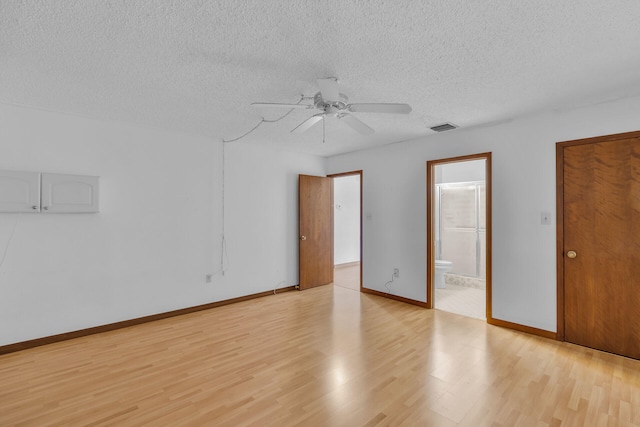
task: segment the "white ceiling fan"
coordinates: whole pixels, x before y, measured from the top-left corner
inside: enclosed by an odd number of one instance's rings
[[[350,113],[376,113],[399,114],[409,114],[412,110],[408,104],[396,103],[356,103],[350,104],[346,95],[339,93],[338,81],[336,77],[317,79],[317,83],[319,87],[320,91],[315,94],[313,98],[313,104],[256,103],[252,103],[253,106],[266,107],[313,109],[321,110],[321,112],[310,117],[295,128],[290,132],[297,133],[301,133],[306,131],[320,121],[328,116],[331,116],[341,120],[353,129],[361,134],[366,135],[374,133],[376,131]]]

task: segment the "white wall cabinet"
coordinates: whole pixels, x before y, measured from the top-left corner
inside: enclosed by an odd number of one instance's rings
[[[0,212],[40,212],[40,174],[35,172],[0,171]]]
[[[42,173],[41,178],[41,208],[42,212],[55,213],[99,212],[99,177],[91,176],[71,175]]]
[[[91,176],[29,172],[0,171],[0,212],[32,212],[55,213],[83,213],[99,211],[99,177]]]

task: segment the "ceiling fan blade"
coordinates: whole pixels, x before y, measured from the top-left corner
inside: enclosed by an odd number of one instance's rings
[[[310,109],[314,108],[314,106],[306,104],[297,104],[275,103],[266,103],[256,102],[251,104],[252,106],[261,107],[272,107],[292,109],[292,108],[299,109]]]
[[[302,133],[308,130],[318,122],[323,119],[324,115],[324,113],[321,113],[314,115],[309,118],[303,122],[291,131],[293,133]]]
[[[332,77],[332,78],[317,79],[317,83],[319,87],[322,98],[327,102],[336,102],[340,100],[339,93],[339,89],[338,85],[337,78]]]
[[[411,107],[407,104],[397,103],[358,103],[354,104],[349,104],[347,107],[348,110],[352,112],[362,112],[400,114],[407,114],[412,111]]]
[[[354,116],[349,114],[344,114],[338,117],[343,121],[349,126],[360,134],[367,135],[374,133],[375,131],[370,127],[360,120]]]

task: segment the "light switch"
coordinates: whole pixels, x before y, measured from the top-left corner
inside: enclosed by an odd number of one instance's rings
[[[547,212],[541,212],[541,225],[551,225],[551,213]]]

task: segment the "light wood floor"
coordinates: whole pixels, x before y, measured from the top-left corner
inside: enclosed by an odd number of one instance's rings
[[[481,321],[435,310],[429,310],[336,286],[330,285],[301,292],[289,292],[115,331],[0,356],[0,426],[44,426],[107,425],[210,426],[271,425],[338,426],[416,425],[421,426],[588,426],[640,425],[640,362],[485,324]]]
[[[333,286],[339,286],[354,290],[360,292],[360,263],[352,263],[354,264],[340,265],[336,266],[334,270],[334,279]]]

